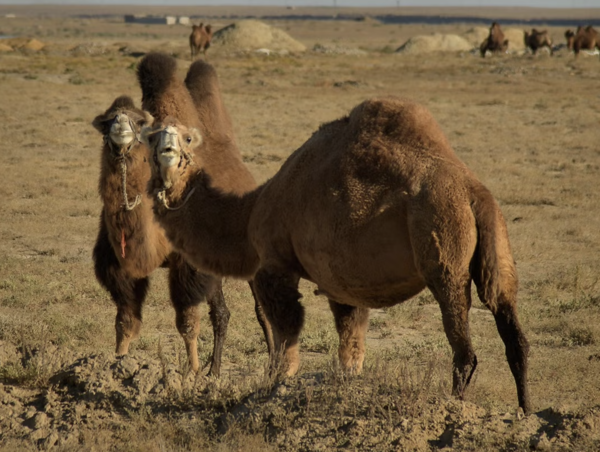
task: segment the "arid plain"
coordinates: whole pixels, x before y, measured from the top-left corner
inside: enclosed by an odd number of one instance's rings
[[[577,61],[566,49],[535,56],[520,52],[483,58],[471,51],[404,54],[394,52],[410,37],[437,32],[460,35],[495,18],[600,17],[599,11],[474,10],[470,11],[414,10],[413,14],[455,14],[482,16],[481,23],[387,25],[368,17],[378,11],[358,10],[364,20],[264,20],[306,46],[306,52],[269,53],[210,47],[207,58],[216,69],[244,160],[260,183],[267,180],[321,124],[343,116],[365,98],[390,95],[413,98],[431,110],[459,156],[493,193],[505,214],[520,280],[519,315],[530,343],[530,383],[535,413],[523,418],[518,414],[514,384],[491,313],[475,297],[471,312],[471,330],[479,365],[464,402],[451,398],[451,350],[444,335],[439,308],[428,291],[395,308],[372,311],[364,373],[354,378],[340,374],[336,364],[337,336],[325,297],[314,296],[311,283],[301,283],[307,319],[301,339],[301,367],[298,378],[275,384],[264,377],[267,353],[246,283],[235,280],[225,281],[225,297],[232,314],[223,357],[223,374],[218,380],[187,375],[185,352],[169,300],[165,269],[155,272],[145,309],[143,329],[128,358],[117,360],[114,355],[114,303],[95,280],[91,255],[101,207],[97,189],[102,138],[90,123],[120,94],[130,94],[139,106],[142,98],[135,71],[141,55],[156,50],[175,55],[182,78],[190,64],[188,44],[189,26],[128,24],[120,14],[138,12],[192,15],[218,29],[240,20],[225,15],[288,13],[277,10],[183,8],[141,11],[70,7],[0,7],[0,34],[38,40],[44,48],[0,52],[0,153],[3,171],[0,185],[0,449],[4,450],[129,450],[133,451],[386,450],[598,450],[600,446],[600,221],[598,201],[600,101],[598,56],[581,55]],[[204,365],[210,358],[212,330],[204,304],[199,352]],[[563,43],[566,26],[548,28],[556,44]],[[529,29],[517,24],[504,27]]]

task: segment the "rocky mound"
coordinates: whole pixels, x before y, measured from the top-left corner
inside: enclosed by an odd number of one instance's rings
[[[510,28],[503,31],[505,38],[509,40],[509,44],[508,48],[509,52],[516,51],[522,51],[525,49],[524,38],[524,30],[516,28]]]
[[[303,44],[297,41],[281,30],[256,20],[242,20],[217,31],[213,36],[212,45],[221,47],[230,51],[255,51],[259,49],[266,49],[277,52],[302,52],[307,49]]]
[[[432,35],[420,35],[412,37],[395,51],[398,53],[407,54],[416,54],[436,52],[440,51],[449,52],[470,51],[474,46],[464,38],[460,36],[452,34],[442,34],[436,33]]]
[[[9,38],[1,41],[2,46],[2,50],[8,51],[8,49],[15,50],[21,49],[35,51],[39,51],[45,48],[46,44],[36,39],[28,38]]]
[[[489,28],[483,27],[473,27],[465,32],[462,36],[474,47],[479,48],[480,44],[488,37],[489,33]]]

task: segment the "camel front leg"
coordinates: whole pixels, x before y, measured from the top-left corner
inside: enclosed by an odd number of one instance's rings
[[[190,367],[193,372],[198,372],[200,368],[197,347],[197,339],[200,328],[200,319],[198,311],[199,304],[206,298],[210,309],[210,316],[213,327],[214,338],[212,359],[209,375],[219,376],[223,346],[227,330],[230,314],[225,302],[222,290],[221,280],[213,276],[204,274],[199,272],[179,256],[171,256],[170,261],[169,286],[173,305],[176,311],[176,322],[177,328],[184,341]]]
[[[249,285],[251,289],[252,295],[255,301],[255,312],[260,326],[263,331],[266,343],[269,356],[271,356],[275,348],[272,329],[270,324],[258,299],[254,286],[254,281],[249,281]]]
[[[294,274],[279,269],[267,268],[261,268],[255,276],[254,285],[255,292],[267,320],[270,323],[273,337],[273,348],[270,353],[269,373],[274,376],[292,376],[297,373],[299,366],[299,347],[298,338],[304,323],[304,309],[299,302],[301,295],[298,290],[299,278]]]
[[[352,374],[357,374],[361,373],[363,366],[365,351],[365,340],[369,322],[369,312],[368,308],[355,307],[341,304],[329,299],[330,308],[334,316],[336,328],[339,336],[339,348],[338,352],[340,363],[342,369]]]
[[[116,341],[116,355],[127,355],[131,341],[139,336],[142,324],[142,307],[148,291],[149,281],[147,277],[138,279],[129,277],[122,268],[108,237],[108,231],[102,218],[98,237],[93,252],[94,268],[97,279],[102,286],[108,290],[117,308],[117,313],[115,321]]]

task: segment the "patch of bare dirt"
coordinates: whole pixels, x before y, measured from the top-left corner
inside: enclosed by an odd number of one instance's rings
[[[418,378],[406,369],[390,377],[389,368],[373,368],[363,377],[348,377],[331,368],[322,373],[311,373],[244,393],[229,392],[224,401],[223,390],[228,385],[222,380],[185,377],[175,365],[137,353],[117,360],[112,354],[91,355],[77,359],[53,375],[47,388],[35,390],[9,385],[0,385],[0,444],[15,440],[27,440],[33,445],[46,449],[56,446],[79,445],[87,432],[97,429],[121,429],[142,410],[152,417],[193,417],[216,437],[227,435],[233,428],[251,434],[262,433],[266,441],[282,451],[324,451],[342,447],[359,451],[382,450],[428,451],[443,448],[450,450],[591,450],[600,446],[600,405],[575,414],[551,407],[528,416],[491,410],[445,396],[435,386],[435,375],[426,367]]]

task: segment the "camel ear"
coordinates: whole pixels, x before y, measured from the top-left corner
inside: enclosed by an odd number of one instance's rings
[[[92,122],[92,126],[102,134],[104,135],[106,133],[105,128],[105,123],[107,120],[106,115],[102,114],[103,115],[98,115]]]
[[[203,140],[200,130],[196,128],[191,128],[189,131],[192,140],[190,143],[190,149],[194,149],[202,144]]]
[[[152,125],[154,118],[149,112],[145,111],[144,112],[144,123],[147,125]]]
[[[153,132],[153,128],[150,126],[143,126],[140,132],[140,140],[145,146],[150,147],[149,137],[151,136]]]

